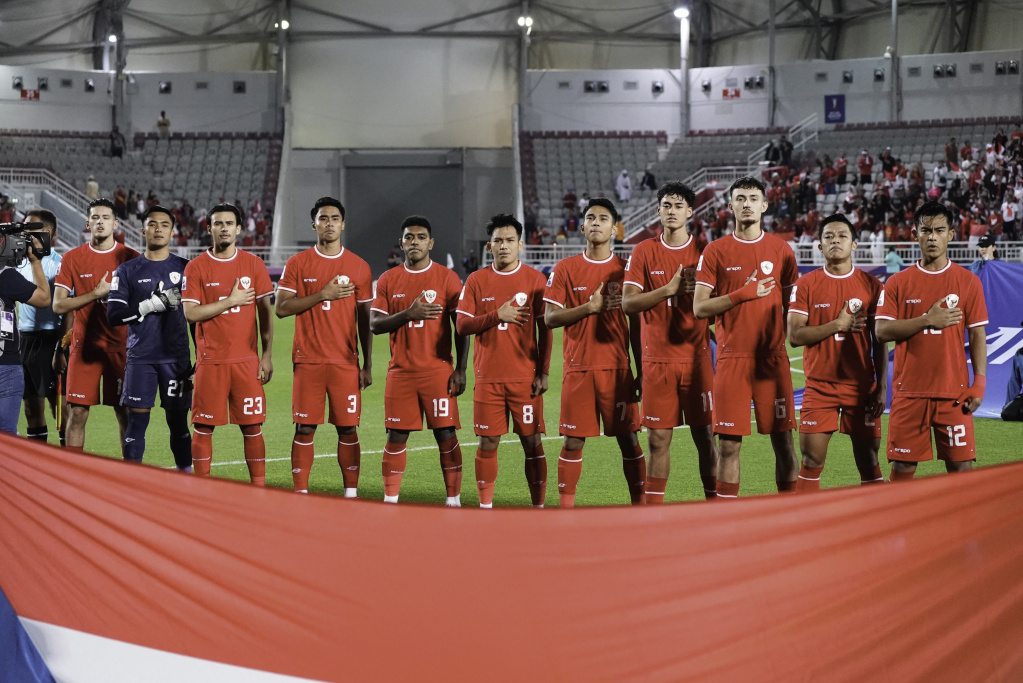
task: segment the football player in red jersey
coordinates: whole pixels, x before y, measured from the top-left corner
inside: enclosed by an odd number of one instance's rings
[[[502,214],[493,217],[487,226],[488,250],[495,256],[492,266],[474,272],[467,279],[458,302],[456,330],[461,336],[476,335],[474,353],[474,430],[480,438],[476,461],[476,475],[481,507],[492,508],[494,485],[498,471],[497,450],[501,435],[508,432],[508,413],[512,415],[514,433],[519,435],[525,454],[525,472],[533,507],[543,507],[546,490],[547,465],[541,439],[545,430],[542,394],[547,391],[552,334],[542,320],[545,279],[540,272],[519,261],[523,227],[513,216]]]
[[[796,489],[802,491],[819,489],[829,443],[834,432],[838,430],[851,436],[854,458],[863,484],[884,482],[878,463],[881,427],[880,418],[885,409],[888,357],[886,344],[878,342],[872,331],[881,284],[877,278],[853,266],[852,257],[857,245],[853,226],[843,214],[835,214],[822,221],[820,249],[826,262],[824,267],[802,276],[793,287],[788,314],[788,340],[793,347],[803,346],[806,382],[799,427],[802,462]]]
[[[367,262],[342,246],[341,238],[345,225],[345,208],[336,198],[324,197],[316,201],[310,212],[312,227],[317,235],[317,244],[289,259],[279,283],[275,310],[277,317],[297,316],[292,356],[294,367],[292,408],[295,431],[291,454],[294,490],[308,493],[308,481],[315,456],[314,437],[317,426],[323,423],[327,397],[329,401],[328,421],[336,428],[338,438],[337,453],[346,498],[356,498],[361,462],[361,449],[357,433],[362,407],[361,392],[372,383],[372,337],[369,327],[369,308],[372,297],[372,274]],[[358,346],[362,342],[363,364],[360,370]]]
[[[214,245],[187,264],[182,285],[182,302],[186,320],[196,324],[196,364],[192,409],[193,437],[192,444],[193,472],[200,476],[210,476],[212,453],[212,436],[215,426],[231,423],[239,425],[244,438],[244,454],[251,482],[259,486],[265,485],[265,447],[261,427],[266,415],[264,384],[270,381],[273,372],[272,355],[272,309],[270,298],[273,288],[266,266],[261,259],[236,247],[236,239],[241,230],[241,215],[237,206],[221,203],[211,208],[207,216],[207,223]],[[260,356],[257,346],[257,317],[259,339],[263,350]]]
[[[406,462],[406,445],[410,431],[421,431],[425,412],[427,427],[433,430],[440,453],[440,463],[446,490],[446,506],[461,507],[462,457],[456,431],[460,426],[457,399],[465,390],[469,338],[455,334],[458,366],[452,367],[452,329],[462,282],[453,271],[431,260],[430,252],[434,245],[431,223],[423,216],[411,216],[402,221],[400,246],[405,255],[404,265],[386,271],[379,279],[371,314],[371,326],[375,334],[389,333],[391,355],[385,393],[385,422],[387,437],[382,464],[386,502],[397,502]]]
[[[793,390],[785,340],[785,321],[790,292],[799,275],[793,250],[787,243],[763,230],[761,218],[767,207],[764,185],[758,179],[748,176],[734,181],[728,193],[736,224],[735,233],[710,243],[701,257],[696,276],[697,286],[694,295],[694,314],[700,318],[716,317],[717,363],[714,379],[714,431],[719,437],[719,461],[717,491],[718,497],[733,498],[738,494],[740,474],[739,456],[743,436],[750,434],[749,414],[751,400],[754,405],[758,432],[769,433],[776,459],[776,482],[779,492],[794,492],[798,469],[793,443],[794,411]]]
[[[583,254],[564,259],[557,263],[547,283],[544,299],[547,303],[544,319],[548,328],[564,327],[564,370],[561,400],[560,432],[565,438],[558,466],[559,507],[573,507],[582,468],[582,452],[586,437],[599,435],[602,421],[605,435],[616,437],[622,454],[624,471],[633,505],[642,503],[645,472],[644,455],[637,438],[639,427],[638,405],[640,385],[631,372],[629,351],[631,342],[639,370],[640,346],[638,315],[629,320],[621,309],[621,290],[627,262],[612,253],[611,245],[618,215],[613,203],[601,196],[590,200],[584,212],[583,232],[588,246]]]
[[[117,226],[113,202],[102,197],[89,205],[87,224],[91,232],[90,242],[69,251],[63,258],[55,280],[53,312],[61,316],[75,311],[67,379],[66,398],[69,408],[66,436],[66,447],[80,452],[84,448],[86,424],[91,406],[100,404],[113,406],[118,424],[122,444],[127,423],[127,409],[119,405],[126,362],[127,328],[111,326],[107,319],[106,302],[110,289],[111,279],[119,265],[139,256],[138,252],[117,242],[113,237]]]
[[[711,426],[714,400],[713,375],[708,321],[696,318],[692,310],[696,268],[700,257],[700,244],[686,229],[696,199],[693,190],[683,183],[676,181],[664,184],[658,191],[658,213],[664,230],[661,236],[643,241],[635,247],[626,269],[623,308],[629,314],[639,313],[642,322],[643,370],[642,374],[643,424],[648,430],[650,458],[645,487],[646,503],[663,503],[671,464],[671,445],[674,428],[688,424],[698,455],[700,475],[706,499],[716,497],[716,472],[718,455]]]
[[[943,204],[929,201],[915,211],[913,232],[921,248],[921,261],[889,278],[880,297],[876,319],[876,336],[884,342],[896,341],[887,456],[892,465],[890,480],[912,480],[919,462],[932,459],[931,429],[938,454],[949,472],[968,471],[976,458],[972,415],[982,403],[986,382],[987,349],[985,328],[988,316],[981,282],[976,275],[947,259],[947,246],[953,235],[953,215]],[[973,379],[972,386],[963,342],[968,335]]]

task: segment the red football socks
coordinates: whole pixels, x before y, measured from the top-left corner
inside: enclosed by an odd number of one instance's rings
[[[718,479],[716,488],[717,492],[716,500],[729,499],[733,499],[737,498],[740,486],[739,482],[724,482]]]
[[[388,441],[385,446],[382,462],[382,472],[385,496],[399,496],[402,479],[407,463],[407,456],[406,443],[395,443]]]
[[[480,448],[476,452],[475,469],[480,505],[492,505],[493,501],[494,487],[498,473],[498,467],[497,450],[487,450]]]
[[[884,479],[879,465],[875,464],[871,470],[860,470],[861,482],[862,485],[884,483]]]
[[[447,497],[455,497],[460,495],[462,478],[462,454],[457,437],[438,443],[440,454],[440,463],[446,490]]]
[[[647,476],[645,483],[645,504],[662,504],[664,501],[667,482],[669,478],[663,478]]]
[[[630,457],[623,452],[623,470],[629,491],[631,503],[637,505],[644,503],[644,489],[646,477],[646,462],[642,447],[636,444]]]
[[[820,490],[820,477],[824,467],[810,467],[804,464],[801,467],[795,487],[796,492],[805,492]]]
[[[191,447],[194,474],[201,476],[210,476],[212,452],[212,430],[206,431],[210,428],[201,428],[197,425],[193,431]]]
[[[568,508],[574,507],[578,482],[581,476],[582,464],[582,450],[568,450],[563,447],[558,460],[558,479],[559,507]]]
[[[701,479],[706,500],[716,499],[717,495],[717,481],[715,476],[705,476],[701,475]]]
[[[314,459],[314,444],[313,435],[296,435],[292,445],[291,454],[293,485],[295,491],[308,491],[308,483]],[[299,439],[309,439],[303,442]]]
[[[265,486],[265,444],[260,425],[245,425],[241,427],[244,445],[244,454],[249,473],[251,483],[256,486]]]
[[[547,463],[543,446],[540,444],[535,447],[531,453],[527,452],[525,458],[525,474],[530,493],[532,505],[541,507],[544,503],[546,494]]]
[[[792,494],[796,493],[796,489],[797,481],[776,481],[777,491],[781,494]]]
[[[357,434],[344,434],[339,436],[337,451],[337,459],[342,473],[343,485],[345,489],[354,489],[358,487],[361,462],[361,447]],[[404,465],[400,468],[404,470]]]

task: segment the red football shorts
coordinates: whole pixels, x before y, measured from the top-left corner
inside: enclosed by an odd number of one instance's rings
[[[896,394],[891,404],[888,434],[887,457],[889,461],[921,462],[932,460],[931,433],[932,428],[939,459],[956,462],[976,460],[972,414],[964,414],[961,406],[953,406],[953,399],[947,398],[940,399],[904,397]]]
[[[119,406],[125,370],[126,356],[124,352],[107,352],[79,347],[71,350],[68,363],[66,397],[67,403],[87,406],[96,405]]]
[[[258,376],[259,360],[253,359],[242,362],[220,364],[210,363],[199,363],[195,371],[192,410],[192,423],[216,426],[227,424],[229,416],[232,424],[242,425],[261,424],[266,420],[266,403],[264,390]]]
[[[508,412],[512,415],[514,433],[520,436],[528,436],[545,432],[542,396],[531,397],[532,381],[520,381],[507,383],[493,382],[476,383],[474,389],[474,431],[477,436],[499,436],[508,433]]]
[[[418,431],[423,429],[423,414],[426,414],[426,423],[429,429],[460,428],[457,398],[449,394],[448,385],[453,370],[425,375],[399,375],[388,373],[385,386],[384,403],[386,428],[407,431]]]
[[[758,432],[762,434],[777,433],[792,430],[795,426],[793,393],[789,362],[786,356],[766,357],[718,357],[713,384],[714,399],[713,412],[714,432],[719,434],[743,436],[751,434],[750,419],[750,404],[753,403]]]
[[[870,416],[866,410],[873,387],[866,387],[807,379],[800,416],[799,432],[803,434],[832,433],[838,430],[855,438],[873,439],[881,436],[881,419]]]
[[[294,367],[292,402],[293,422],[297,424],[317,425],[323,424],[326,401],[329,397],[329,423],[336,426],[350,427],[359,425],[361,413],[361,392],[359,388],[359,369],[354,366],[331,364],[297,363]]]
[[[684,424],[703,427],[712,424],[712,410],[714,399],[714,369],[708,358],[707,362],[689,363],[644,363],[642,383],[643,417],[641,423],[649,429],[670,429]]]
[[[604,434],[608,436],[625,435],[639,431],[639,412],[633,390],[634,378],[630,369],[606,369],[570,372],[564,375],[561,396],[560,435],[578,437],[599,436],[601,421],[604,427]]]

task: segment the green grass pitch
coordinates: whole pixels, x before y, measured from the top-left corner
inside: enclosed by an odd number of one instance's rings
[[[292,371],[290,359],[294,319],[275,320],[274,375],[266,390],[269,417],[263,428],[267,453],[267,485],[290,489],[292,484],[290,456],[293,428],[290,418]],[[383,409],[384,383],[389,355],[387,335],[374,337],[373,385],[364,392],[362,422],[359,433],[363,453],[359,497],[382,500],[381,455],[386,438]],[[629,500],[616,443],[611,437],[588,438],[584,453],[584,464],[576,505],[606,505],[627,504]],[[401,493],[401,502],[443,504],[445,493],[439,465],[439,458],[432,432],[426,431],[410,435],[408,462]],[[544,444],[548,460],[547,506],[557,506],[557,462],[562,440],[557,434],[562,372],[561,330],[556,330],[549,391],[545,396],[545,420],[548,431]],[[686,428],[677,429],[672,443],[672,470],[666,497],[668,503],[703,499],[694,446]],[[978,465],[987,466],[1021,459],[1018,426],[998,420],[975,419]],[[768,437],[754,434],[743,441],[741,496],[775,492],[773,455]],[[499,451],[500,472],[495,490],[496,506],[528,506],[530,501],[523,473],[523,453],[516,436],[507,435]],[[336,433],[331,425],[323,425],[316,431],[316,458],[309,485],[313,492],[341,495],[341,473],[336,461]],[[213,476],[248,481],[239,428],[229,425],[218,428],[214,435]],[[459,432],[464,464],[462,505],[477,506],[473,463],[477,440],[472,431],[472,376],[471,359],[467,390],[459,400],[463,428]],[[822,479],[822,487],[857,485],[859,480],[848,437],[838,434],[833,437]],[[118,458],[120,450],[116,422],[109,407],[93,407],[86,431],[86,450]],[[147,435],[146,464],[163,467],[173,467],[162,410],[156,407]],[[938,461],[921,464],[917,476],[944,473],[944,466]],[[986,401],[1001,401],[1002,388],[990,387]],[[790,349],[794,371],[802,368],[800,351]],[[804,386],[803,374],[793,371],[794,387]],[[882,451],[886,439],[887,415],[883,420]],[[881,452],[882,469],[887,477],[889,468]],[[56,442],[55,427],[51,419],[51,442]],[[642,447],[647,448],[645,435],[640,437]],[[24,417],[18,429],[25,434]]]

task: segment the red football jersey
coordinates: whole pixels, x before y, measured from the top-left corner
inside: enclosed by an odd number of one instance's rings
[[[112,278],[118,266],[140,255],[137,251],[115,242],[114,246],[105,251],[98,251],[89,243],[67,251],[61,262],[55,278],[55,285],[64,288],[74,296],[79,296],[93,290],[106,272]],[[128,326],[112,326],[108,323],[106,311],[106,299],[92,302],[74,312],[72,348],[79,348],[87,342],[92,348],[109,352],[125,352]]]
[[[478,270],[469,275],[459,298],[457,309],[459,315],[478,317],[497,311],[503,304],[521,294],[525,294],[525,302],[521,305],[531,308],[531,319],[521,326],[502,322],[481,332],[476,335],[473,349],[475,380],[478,383],[532,380],[538,372],[545,372],[549,364],[549,346],[546,359],[538,359],[538,327],[543,325],[543,296],[546,280],[539,271],[521,262],[511,272],[499,272],[492,266]]]
[[[182,285],[182,301],[203,305],[226,299],[235,286],[236,279],[241,281],[241,286],[254,288],[257,300],[273,294],[273,287],[264,261],[238,248],[230,259],[215,258],[208,249],[186,265]],[[251,305],[232,307],[216,317],[196,324],[196,362],[219,363],[234,363],[258,358],[258,343],[256,302]]]
[[[279,289],[290,291],[300,298],[318,292],[332,280],[346,275],[355,286],[355,294],[350,297],[320,303],[296,315],[292,357],[294,363],[338,364],[358,367],[357,303],[372,301],[372,275],[368,263],[344,247],[336,256],[323,255],[315,245],[289,258],[278,284]]]
[[[823,267],[800,278],[792,290],[789,313],[797,313],[807,317],[806,325],[814,327],[827,324],[836,318],[845,302],[859,303],[857,315],[867,314],[867,327],[859,332],[836,334],[815,344],[804,346],[804,371],[808,379],[870,387],[876,379],[872,359],[871,333],[877,308],[877,301],[882,287],[878,279],[855,267],[845,276],[833,275]]]
[[[565,373],[580,370],[629,368],[629,331],[627,318],[620,308],[588,316],[564,327],[563,348]],[[549,304],[562,308],[574,308],[587,303],[600,284],[604,283],[603,294],[621,294],[626,262],[620,257],[612,255],[603,261],[594,261],[581,254],[562,260],[556,264],[547,282],[544,299]]]
[[[954,398],[970,384],[964,342],[966,330],[961,325],[940,329],[927,329],[895,345],[893,391],[911,397]],[[981,326],[988,324],[988,315],[981,282],[976,275],[950,261],[941,271],[927,271],[917,264],[894,275],[887,281],[880,297],[876,316],[878,320],[898,320],[918,317],[926,313],[937,300],[951,296],[958,297],[957,305],[962,311],[966,329]]]
[[[462,284],[459,278],[452,270],[432,261],[424,270],[412,271],[405,265],[387,270],[378,280],[376,294],[372,306],[373,310],[385,315],[392,315],[407,309],[420,294],[426,292],[424,301],[444,306],[444,312],[435,320],[411,321],[390,334],[390,354],[389,373],[410,375],[452,371],[452,341],[451,316],[457,307]]]
[[[693,295],[683,293],[684,281],[678,294],[657,304],[641,314],[641,337],[643,348],[643,359],[652,362],[672,362],[702,360],[710,361],[709,321],[697,319],[693,313]],[[700,258],[698,242],[691,235],[684,245],[673,247],[666,245],[660,237],[648,239],[636,245],[627,265],[624,283],[648,292],[666,285],[675,274],[679,266],[696,268]]]
[[[788,244],[772,234],[763,233],[754,241],[741,240],[733,234],[712,242],[704,251],[697,270],[697,286],[705,286],[714,290],[714,296],[724,296],[744,286],[748,277],[756,270],[759,281],[772,276],[775,280],[775,289],[768,296],[739,304],[716,318],[717,357],[758,357],[786,355],[784,310],[790,288],[798,278],[798,269],[793,250]]]

